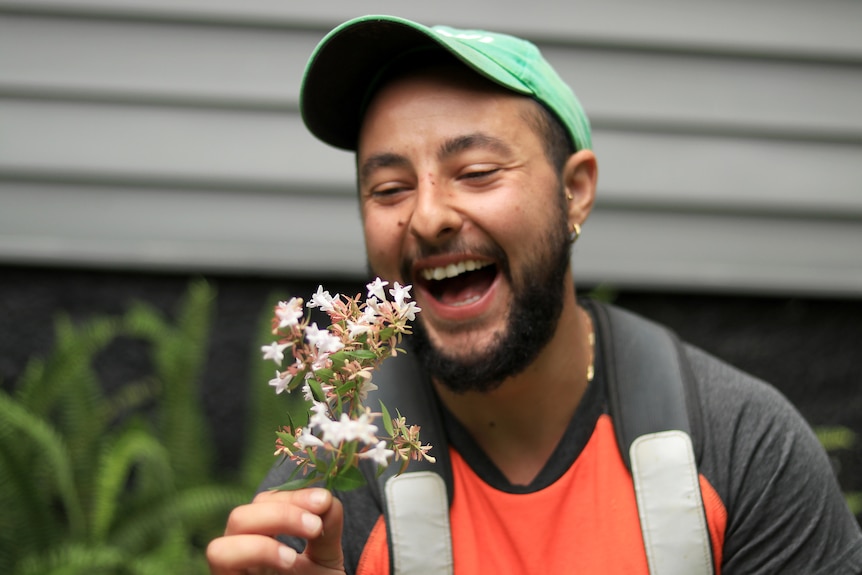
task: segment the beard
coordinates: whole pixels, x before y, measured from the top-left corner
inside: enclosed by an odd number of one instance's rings
[[[413,334],[404,341],[416,355],[422,367],[435,379],[455,393],[476,392],[488,392],[498,388],[506,379],[522,372],[532,363],[554,335],[563,308],[565,281],[569,268],[571,245],[568,238],[566,212],[561,208],[559,217],[548,226],[548,230],[538,243],[538,253],[520,268],[516,282],[504,252],[498,247],[493,250],[498,256],[497,263],[512,289],[512,302],[504,331],[495,335],[492,341],[483,349],[478,350],[468,357],[454,357],[432,342],[420,316],[413,327]]]

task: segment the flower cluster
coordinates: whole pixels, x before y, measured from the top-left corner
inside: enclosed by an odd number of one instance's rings
[[[381,413],[376,413],[364,404],[369,392],[378,388],[372,381],[372,373],[386,358],[397,355],[402,335],[410,333],[410,323],[421,309],[409,297],[410,286],[401,286],[396,281],[386,295],[388,282],[378,279],[367,285],[367,299],[363,302],[360,297],[332,296],[320,286],[305,307],[319,309],[328,314],[332,325],[321,329],[305,312],[301,298],[278,302],[275,307],[271,330],[278,339],[261,348],[264,360],[273,360],[279,368],[269,383],[277,393],[300,391],[307,408],[305,421],[294,421],[277,432],[276,454],[291,458],[296,464],[296,469],[281,489],[296,489],[319,483],[330,489],[346,490],[363,485],[364,479],[357,466],[362,459],[372,460],[381,469],[399,460],[402,472],[410,459],[435,461],[428,453],[431,445],[421,445],[418,426],[409,426],[399,412],[393,419],[384,405],[380,403]],[[380,437],[374,420],[380,415],[387,435]],[[286,353],[292,356],[292,362],[284,367]]]

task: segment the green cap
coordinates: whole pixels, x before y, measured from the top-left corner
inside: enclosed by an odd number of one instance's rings
[[[356,150],[359,131],[367,98],[381,72],[396,59],[407,58],[428,48],[438,48],[447,51],[480,75],[516,93],[530,96],[545,106],[561,121],[577,150],[592,148],[589,120],[571,89],[544,58],[536,46],[525,40],[508,35],[478,30],[461,30],[444,26],[428,27],[402,18],[375,15],[357,18],[344,23],[330,32],[314,50],[304,73],[300,94],[300,106],[303,119],[309,131],[325,143],[347,150]]]

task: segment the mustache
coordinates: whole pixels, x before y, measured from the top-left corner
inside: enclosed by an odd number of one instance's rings
[[[401,259],[400,266],[401,277],[406,281],[412,277],[415,261],[435,256],[460,255],[483,256],[495,262],[507,279],[511,279],[509,261],[505,251],[495,242],[489,242],[485,244],[469,244],[460,238],[455,238],[442,244],[430,245],[426,243],[419,243],[413,253],[407,254]]]

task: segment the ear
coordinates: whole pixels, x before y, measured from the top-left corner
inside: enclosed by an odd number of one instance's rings
[[[574,224],[583,225],[591,211],[594,202],[597,184],[598,172],[597,162],[594,153],[590,150],[581,150],[570,156],[564,166],[562,174],[564,187],[566,195],[568,208],[568,222],[570,227]]]

